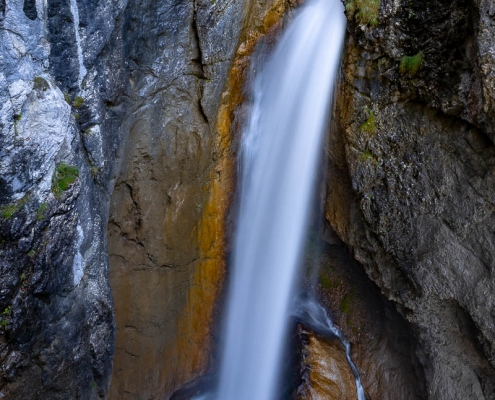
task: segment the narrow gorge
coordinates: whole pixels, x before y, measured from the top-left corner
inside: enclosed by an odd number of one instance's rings
[[[249,87],[306,2],[294,0],[0,0],[0,399],[177,400],[200,398],[216,388],[221,368],[223,337],[235,248],[243,131],[256,101]],[[329,123],[315,176],[315,196],[306,223],[309,227],[298,275],[300,282],[284,343],[277,399],[357,399],[356,376],[340,338],[328,328],[332,322],[347,343],[367,400],[495,400],[495,3],[489,0],[341,0],[347,21],[344,44],[332,105],[325,106]],[[273,75],[288,73],[288,65],[278,64]],[[292,201],[301,193],[284,193]]]

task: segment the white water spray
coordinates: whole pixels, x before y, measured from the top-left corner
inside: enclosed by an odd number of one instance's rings
[[[343,7],[339,0],[309,0],[285,32],[272,58],[258,77],[254,91],[255,101],[249,125],[242,139],[242,161],[240,210],[233,258],[234,263],[228,303],[226,339],[221,368],[218,400],[273,400],[276,396],[282,352],[284,346],[293,286],[302,250],[318,161],[322,148],[322,137],[327,124],[335,78],[339,66],[345,27]]]

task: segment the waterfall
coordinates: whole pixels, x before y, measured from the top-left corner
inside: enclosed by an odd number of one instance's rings
[[[78,75],[78,87],[80,88],[83,80],[87,73],[87,71],[84,65],[84,59],[82,50],[81,41],[79,30],[79,26],[80,22],[79,17],[79,11],[77,3],[77,0],[70,0],[70,9],[73,17],[75,33],[77,51],[79,68]]]
[[[253,108],[248,125],[243,135],[241,147],[242,161],[240,176],[240,202],[227,313],[225,341],[221,367],[218,400],[271,400],[276,398],[280,366],[294,285],[303,245],[319,156],[322,151],[322,137],[327,125],[335,77],[339,66],[345,27],[343,7],[339,0],[309,0],[301,9],[282,38],[273,55],[256,79]]]

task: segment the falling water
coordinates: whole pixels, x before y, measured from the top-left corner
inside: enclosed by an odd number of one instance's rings
[[[79,11],[77,3],[77,0],[70,0],[70,8],[73,18],[75,32],[76,44],[78,59],[79,68],[78,75],[78,86],[81,87],[82,82],[87,73],[87,71],[84,65],[84,61],[79,30],[79,26],[80,22],[79,17]]]
[[[339,65],[345,26],[343,7],[340,0],[309,0],[286,31],[272,58],[257,78],[254,90],[255,99],[249,123],[242,140],[241,200],[233,260],[234,264],[228,304],[226,339],[221,368],[218,400],[271,400],[275,398],[291,296],[305,234],[315,175],[330,106],[334,80]]]

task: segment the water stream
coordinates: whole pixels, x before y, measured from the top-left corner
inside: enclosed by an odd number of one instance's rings
[[[84,65],[84,60],[82,48],[81,43],[81,39],[79,31],[80,20],[79,17],[79,11],[77,3],[77,0],[70,0],[70,9],[73,17],[75,33],[77,51],[79,68],[78,75],[78,85],[80,89],[82,82],[86,75],[87,71]]]
[[[335,77],[339,66],[345,27],[343,8],[340,0],[310,0],[301,9],[284,34],[273,55],[258,75],[254,87],[254,102],[248,125],[242,137],[241,152],[242,162],[240,174],[240,206],[234,250],[227,315],[225,341],[217,400],[272,400],[277,397],[278,381],[295,280],[300,263],[317,166],[322,149],[322,138],[327,126]]]

